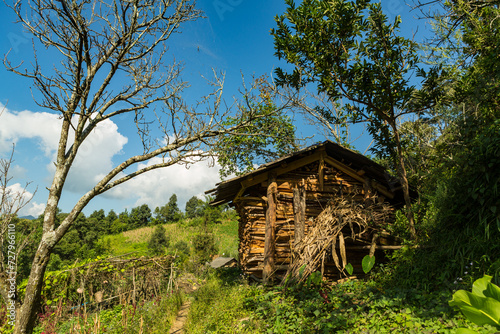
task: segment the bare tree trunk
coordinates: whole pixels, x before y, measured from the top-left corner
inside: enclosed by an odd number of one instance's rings
[[[47,236],[45,233],[42,237],[42,241],[35,255],[27,285],[24,299],[16,320],[14,334],[28,334],[32,333],[36,317],[36,313],[40,304],[41,290],[42,290],[44,275],[46,268],[50,258],[50,249],[48,244],[46,242]]]
[[[412,208],[411,199],[409,191],[409,185],[403,156],[403,152],[400,139],[399,132],[395,125],[392,126],[394,134],[397,148],[397,159],[399,176],[403,192],[403,195],[407,211],[406,215],[408,222],[410,232],[413,239],[416,239],[417,235],[416,236],[415,222]]]

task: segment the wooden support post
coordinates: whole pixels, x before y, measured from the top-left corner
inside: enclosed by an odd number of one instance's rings
[[[294,247],[303,239],[305,232],[305,220],[306,198],[306,193],[305,189],[304,180],[296,186],[293,190],[293,200],[294,222]]]
[[[324,191],[324,169],[325,165],[324,156],[325,153],[323,151],[319,161],[318,175],[319,181],[319,189],[320,191]]]
[[[373,256],[375,255],[376,247],[377,249],[377,244],[379,237],[378,233],[375,233],[373,236],[371,245],[370,247],[369,256]]]
[[[365,207],[368,207],[375,203],[372,202],[374,202],[372,198],[373,194],[373,190],[370,179],[366,177],[365,176],[364,185],[363,183],[364,195],[364,203]]]
[[[275,268],[275,238],[276,216],[276,200],[277,190],[276,173],[270,173],[269,175],[267,191],[267,204],[265,228],[265,243],[264,250],[263,273],[263,283],[268,284],[272,282],[272,278]]]

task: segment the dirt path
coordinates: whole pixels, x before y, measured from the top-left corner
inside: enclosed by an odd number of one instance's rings
[[[187,319],[188,314],[191,303],[192,302],[188,299],[181,307],[175,321],[170,329],[169,334],[180,334],[184,333],[184,325]]]

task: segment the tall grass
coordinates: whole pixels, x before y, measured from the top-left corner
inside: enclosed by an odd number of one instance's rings
[[[185,327],[185,333],[193,334],[210,333],[262,333],[262,325],[251,318],[252,313],[244,306],[246,298],[259,293],[257,287],[249,285],[238,276],[238,270],[229,268],[212,272],[206,280],[206,282],[194,295]]]
[[[65,321],[57,318],[52,315],[47,316],[34,330],[35,334],[51,333],[52,334],[85,334],[90,333],[97,334],[101,333],[120,334],[159,334],[167,333],[175,320],[178,311],[183,302],[184,298],[180,292],[176,292],[163,295],[151,301],[144,301],[136,305],[117,305],[109,309],[94,311],[88,311],[85,309],[77,310],[69,320]]]
[[[116,235],[110,235],[102,237],[98,242],[107,249],[107,254],[115,256],[135,252],[135,256],[140,255],[148,255],[147,243],[151,237],[154,231],[154,226],[127,231]],[[219,256],[228,256],[237,258],[238,254],[238,221],[225,219],[220,224],[210,225],[208,229],[214,234],[216,244]],[[170,245],[169,250],[174,252],[176,243],[183,241],[187,243],[192,251],[192,241],[194,236],[205,231],[205,227],[198,225],[193,225],[191,221],[187,220],[176,223],[162,225],[166,229],[166,234],[170,239]]]

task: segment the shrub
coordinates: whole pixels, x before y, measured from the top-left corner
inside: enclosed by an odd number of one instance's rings
[[[193,246],[198,263],[203,263],[209,261],[213,255],[217,254],[218,250],[216,246],[215,241],[213,234],[204,232],[206,233],[195,235],[193,239]]]
[[[159,254],[163,253],[165,249],[169,246],[170,241],[166,234],[165,228],[161,225],[157,225],[148,243],[148,249],[154,254]]]

